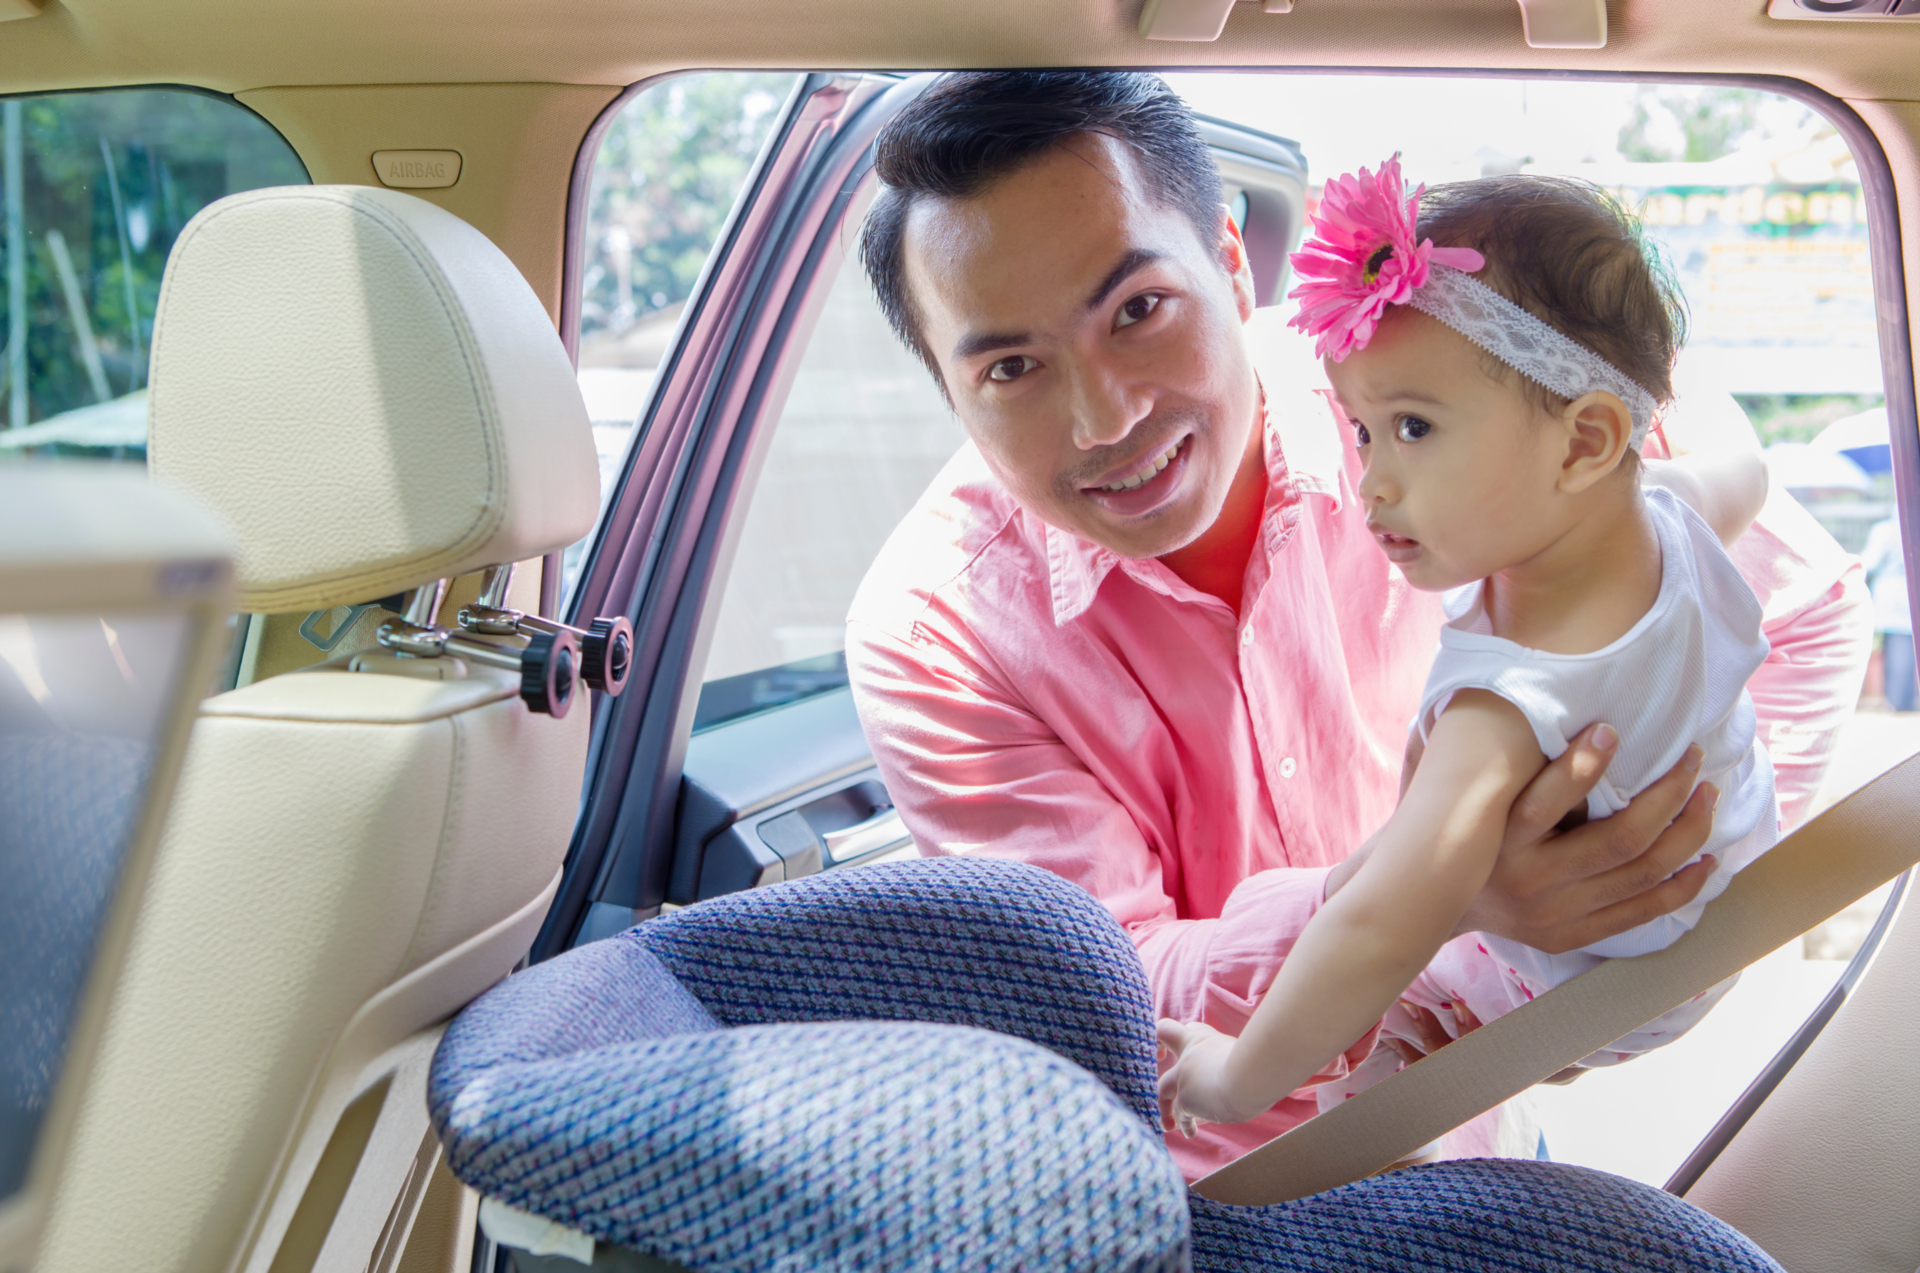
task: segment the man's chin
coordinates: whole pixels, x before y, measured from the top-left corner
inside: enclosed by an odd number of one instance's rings
[[[1139,560],[1163,557],[1191,545],[1205,530],[1208,521],[1189,510],[1171,506],[1140,517],[1123,521],[1105,516],[1083,517],[1073,533],[1124,558]]]

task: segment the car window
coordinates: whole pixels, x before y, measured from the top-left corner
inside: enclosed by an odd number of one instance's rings
[[[845,617],[859,582],[891,531],[965,440],[964,433],[924,366],[895,339],[857,262],[847,261],[834,281],[778,419],[725,585],[695,720],[696,731],[845,685]]]
[[[759,152],[798,76],[786,73],[712,72],[676,76],[657,81],[631,96],[606,129],[595,156],[582,235],[583,261],[580,298],[579,381],[593,426],[605,502],[681,314]],[[577,572],[585,541],[566,550],[564,577],[569,587]]]
[[[1746,89],[1615,82],[1218,73],[1169,77],[1198,111],[1304,153],[1309,208],[1325,179],[1400,153],[1410,180],[1429,183],[1521,170],[1595,181],[1635,208],[1686,299],[1693,333],[1682,363],[1688,393],[1733,395],[1783,491],[1847,550],[1858,550],[1893,507],[1867,227],[1858,166],[1834,127],[1799,101]],[[731,570],[717,586],[718,613],[695,721],[696,732],[844,686],[843,624],[850,599],[873,555],[963,437],[924,369],[892,339],[854,262],[843,264],[806,343],[743,515]],[[1750,970],[1721,1006],[1687,1038],[1643,1058],[1528,1097],[1554,1157],[1662,1184],[1833,985],[1879,908],[1871,899]],[[1875,669],[1858,712],[1844,724],[1818,808],[1920,748],[1920,715],[1891,711]],[[1889,631],[1886,667],[1911,666],[1911,637]],[[1236,221],[1249,215],[1249,199],[1229,183]]]
[[[0,289],[0,458],[105,458],[143,462],[146,445],[146,388],[153,317],[168,253],[184,224],[204,206],[226,195],[255,188],[308,182],[307,172],[289,145],[260,117],[226,97],[183,89],[139,89],[39,95],[0,102],[0,246],[4,246],[4,276]]]

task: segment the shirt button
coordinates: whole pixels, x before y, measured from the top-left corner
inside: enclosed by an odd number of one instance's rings
[[[1241,638],[1241,644],[1245,645],[1249,645],[1253,642],[1254,632],[1251,623],[1242,629]]]
[[[1283,778],[1290,779],[1295,775],[1297,768],[1295,758],[1287,757],[1280,762],[1279,771]]]

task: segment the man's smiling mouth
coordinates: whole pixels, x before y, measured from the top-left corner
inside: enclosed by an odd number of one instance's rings
[[[1175,459],[1189,438],[1182,437],[1167,449],[1142,464],[1137,471],[1122,479],[1093,488],[1103,492],[1114,493],[1134,490],[1160,474]]]

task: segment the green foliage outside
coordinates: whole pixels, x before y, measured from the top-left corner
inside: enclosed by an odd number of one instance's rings
[[[605,135],[596,162],[589,202],[582,321],[583,334],[623,331],[641,318],[685,301],[797,76],[785,73],[722,72],[675,77],[645,92],[627,106]]]
[[[1637,92],[1632,119],[1620,129],[1619,153],[1629,161],[1705,163],[1725,156],[1746,145],[1809,128],[1830,131],[1811,109],[1777,95],[1748,89],[1675,85],[1646,85]]]
[[[0,343],[13,331],[8,284],[16,267],[24,266],[27,327],[27,419],[10,419],[12,357],[0,353],[0,428],[29,423],[144,388],[154,309],[168,252],[184,223],[207,204],[228,193],[270,185],[307,183],[308,175],[290,147],[256,115],[223,98],[181,90],[134,90],[40,96],[18,100],[21,171],[0,176],[0,186],[19,181],[24,231],[23,261],[13,261],[0,217],[0,253],[9,253],[0,281]],[[76,300],[86,331],[75,319]],[[87,334],[96,357],[87,356]]]

